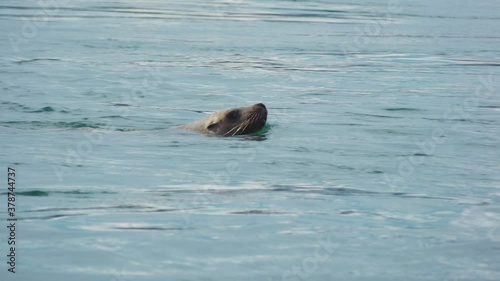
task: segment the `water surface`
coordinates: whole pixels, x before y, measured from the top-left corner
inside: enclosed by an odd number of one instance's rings
[[[17,274],[8,273],[6,264],[7,232],[1,231],[1,280],[450,280],[498,280],[500,259],[499,111],[500,21],[498,1],[362,1],[352,2],[228,0],[222,1],[62,1],[46,2],[6,0],[0,6],[1,55],[0,62],[0,159],[5,181],[7,166],[17,169]],[[269,109],[267,129],[253,136],[217,138],[179,130],[174,127],[205,117],[206,113],[229,107],[245,106],[261,102]],[[1,200],[7,200],[5,183]]]

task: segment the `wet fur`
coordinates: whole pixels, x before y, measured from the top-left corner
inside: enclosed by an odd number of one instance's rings
[[[226,136],[231,136],[249,134],[258,131],[264,126],[267,119],[267,110],[264,104],[256,104],[248,107],[232,108],[218,111],[201,120],[179,127],[181,128],[200,132],[211,135]]]

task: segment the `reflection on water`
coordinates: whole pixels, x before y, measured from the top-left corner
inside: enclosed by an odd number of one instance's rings
[[[0,279],[39,280],[353,280],[498,280],[500,221],[498,183],[499,107],[498,1],[464,2],[456,3],[425,1],[418,2],[377,0],[360,2],[227,0],[221,1],[57,1],[23,2],[8,0],[0,4],[3,55],[0,59],[0,157],[5,165],[15,165],[18,176],[19,272],[13,277],[0,270]],[[223,108],[249,105],[264,102],[269,112],[267,127],[253,135],[225,138],[209,137],[175,128]]]

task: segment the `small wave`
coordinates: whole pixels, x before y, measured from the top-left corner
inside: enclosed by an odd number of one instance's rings
[[[36,197],[49,196],[49,193],[44,191],[38,190],[31,190],[33,191],[28,191],[16,192],[16,195],[23,196],[34,196]]]
[[[98,118],[105,119],[123,119],[128,120],[129,118],[119,115],[111,115],[107,116],[102,116]]]
[[[55,123],[55,126],[59,128],[92,128],[97,129],[95,128],[100,128],[100,126],[96,124],[92,124],[84,122],[76,121],[72,122],[59,122]]]
[[[47,107],[44,107],[38,110],[30,111],[28,112],[31,113],[37,113],[50,112],[54,112],[55,110],[54,108],[50,106],[45,106]]]
[[[403,117],[391,116],[384,115],[372,114],[358,113],[350,112],[346,112],[346,113],[354,115],[363,116],[373,117],[382,118],[390,118],[399,119]]]
[[[181,209],[154,209],[156,210],[147,211],[150,212],[170,212],[181,211]]]
[[[444,200],[457,200],[454,198],[448,197],[428,196],[430,195],[410,193],[400,192],[373,191],[351,188],[339,187],[326,187],[304,186],[282,185],[272,185],[273,189],[270,191],[281,192],[311,193],[327,195],[340,196],[375,196],[388,197],[411,198],[427,199]]]
[[[141,209],[148,210],[152,209],[152,207],[144,206],[122,205],[117,205],[119,206],[107,206],[85,207],[81,207],[71,208],[67,207],[57,208],[49,208],[39,209],[27,210],[24,212],[46,212],[65,211],[79,211],[98,210],[102,210],[123,209]]]
[[[22,191],[15,192],[16,195],[23,196],[33,196],[38,197],[49,196],[52,194],[82,195],[97,194],[115,194],[115,192],[104,191],[98,192],[90,192],[77,190],[69,191],[48,191],[38,190],[34,189],[36,190]],[[60,210],[64,210],[62,209],[57,209],[51,208],[53,209],[46,209],[47,211]],[[5,191],[4,193],[0,193],[1,194],[7,194]],[[45,209],[43,210],[37,210],[40,211],[45,211]]]
[[[20,111],[25,111],[32,110],[31,108],[21,104],[13,102],[6,101],[2,102],[1,101],[0,105],[7,105],[9,110]]]
[[[38,217],[23,217],[17,219],[19,220],[50,220],[63,218],[67,217],[78,216],[83,214],[55,214],[57,215],[53,215]]]
[[[85,195],[94,194],[95,192],[82,191],[78,190],[74,190],[72,191],[58,191],[53,193],[57,193],[66,194],[77,195]]]
[[[50,61],[48,62],[55,61],[62,61],[61,59],[53,58],[35,58],[33,59],[26,59],[15,61],[15,63],[20,64],[33,63],[37,62]]]
[[[170,231],[188,230],[192,230],[195,228],[187,228],[173,227],[169,228],[161,227],[114,227],[111,229],[126,230],[151,230]]]
[[[457,60],[453,60],[453,63],[448,65],[453,66],[458,66],[462,67],[473,66],[471,67],[483,66],[496,67],[500,66],[500,62],[490,61],[486,61],[470,59],[455,59]]]
[[[281,212],[266,210],[245,210],[247,211],[242,211],[230,212],[230,214],[249,214],[253,215],[256,214],[264,214],[262,215],[269,214],[284,214]]]
[[[18,103],[5,101],[7,102],[1,102],[0,105],[5,105],[7,106],[9,110],[18,111],[29,113],[41,113],[52,112],[69,113],[69,112],[65,110],[61,110],[57,111],[54,107],[50,106],[46,106],[38,109],[31,108],[27,106]]]
[[[384,110],[389,111],[421,111],[420,109],[412,108],[407,108],[401,107],[403,108],[384,108]]]
[[[494,109],[499,109],[500,107],[500,105],[482,105],[481,107],[481,105],[477,107],[481,108]]]
[[[80,129],[85,128],[98,129],[105,125],[105,124],[92,123],[80,121],[66,122],[63,121],[59,122],[37,121],[8,121],[6,122],[0,122],[0,125],[7,127],[13,127],[25,129],[51,128],[66,129]]]
[[[106,223],[95,225],[84,226],[84,228],[91,230],[105,231],[110,229],[121,230],[136,230],[143,231],[145,230],[166,231],[192,230],[196,228],[188,227],[165,227],[164,224],[152,224],[144,223],[119,222],[115,223]]]

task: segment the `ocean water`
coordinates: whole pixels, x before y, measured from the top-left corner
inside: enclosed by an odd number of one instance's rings
[[[99,280],[104,281],[187,280],[500,280],[500,76],[500,2],[493,0],[475,1],[402,1],[374,0],[351,1],[217,0],[161,1],[5,0],[0,4],[0,182],[0,280]],[[180,130],[175,127],[203,118],[206,113],[230,107],[247,106],[262,101],[269,111],[267,128],[251,136],[221,138]],[[16,273],[9,272],[8,170],[16,170]]]

